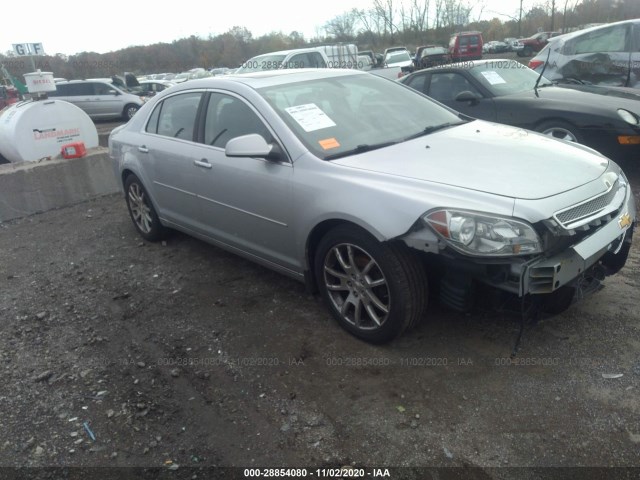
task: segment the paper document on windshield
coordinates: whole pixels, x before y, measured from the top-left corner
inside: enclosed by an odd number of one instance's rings
[[[286,108],[286,110],[306,132],[310,132],[326,128],[337,126],[326,113],[313,103],[308,104],[300,105]]]
[[[493,71],[482,71],[481,73],[490,84],[493,85],[507,83],[497,72]]]

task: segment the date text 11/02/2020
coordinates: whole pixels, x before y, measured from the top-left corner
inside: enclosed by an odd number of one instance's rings
[[[391,478],[391,471],[387,468],[366,468],[345,467],[341,468],[317,468],[313,469],[301,468],[252,468],[244,469],[243,474],[245,478],[274,478],[278,477],[301,478],[313,477],[322,478],[339,478],[343,479],[348,478]]]

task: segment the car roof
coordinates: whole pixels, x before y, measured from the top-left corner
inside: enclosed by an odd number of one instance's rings
[[[150,79],[148,80],[143,80],[139,81],[140,84],[149,83],[168,84],[173,84],[174,82],[169,81],[171,80],[156,79],[158,80]]]
[[[185,88],[211,88],[227,82],[235,82],[244,84],[255,89],[267,86],[271,86],[291,83],[301,81],[319,79],[326,79],[344,77],[352,75],[370,75],[369,73],[353,69],[309,68],[303,69],[283,69],[236,74],[192,80],[177,85],[180,89]]]
[[[559,35],[559,36],[551,38],[549,41],[557,41],[561,39],[564,41],[577,37],[583,34],[609,27],[617,25],[630,24],[634,24],[640,27],[640,19],[632,19],[630,20],[625,20],[594,26],[587,28]]]
[[[108,83],[109,85],[118,87],[116,86],[118,85],[113,85],[112,80],[113,79],[107,78],[91,78],[87,79],[80,79],[64,80],[56,82],[56,84],[72,84],[74,83],[93,82]]]
[[[493,63],[508,62],[505,64],[509,64],[509,62],[515,62],[515,60],[503,59],[498,59],[493,58],[489,59],[485,59],[473,61],[472,65],[464,61],[442,65],[438,67],[433,67],[426,69],[417,71],[429,71],[436,70],[440,71],[448,69],[461,70],[469,70],[478,66],[484,65],[488,63]],[[527,66],[522,65],[523,68]]]
[[[318,49],[316,48],[310,47],[308,48],[304,48],[284,50],[265,53],[263,54],[257,55],[252,58],[264,57],[262,56],[281,55],[286,55],[292,53],[303,53],[313,51],[318,51]]]

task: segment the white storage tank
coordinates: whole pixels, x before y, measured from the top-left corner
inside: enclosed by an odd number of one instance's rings
[[[54,91],[56,91],[54,77],[52,72],[42,72],[38,70],[37,72],[29,73],[23,75],[25,79],[27,88],[30,93],[44,93]]]
[[[97,147],[99,143],[96,127],[88,115],[78,107],[68,102],[54,99],[19,102],[8,107],[0,112],[0,154],[11,162],[36,161],[46,157],[57,157],[61,152],[62,146],[70,143],[83,142],[87,149]],[[44,88],[48,88],[47,84],[43,83]]]

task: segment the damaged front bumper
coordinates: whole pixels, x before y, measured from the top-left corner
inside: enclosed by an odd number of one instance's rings
[[[523,265],[521,272],[519,294],[544,294],[551,293],[563,286],[575,287],[579,288],[588,279],[600,279],[607,275],[611,275],[618,272],[626,262],[631,244],[633,232],[636,221],[636,212],[634,199],[631,188],[627,186],[624,200],[619,210],[611,220],[596,231],[568,249],[549,258],[543,258],[535,259]]]
[[[555,253],[532,256],[490,257],[474,257],[456,252],[434,234],[429,239],[429,229],[415,230],[402,238],[407,245],[429,254],[437,254],[428,258],[437,259],[443,269],[440,276],[440,300],[457,310],[469,310],[475,296],[475,281],[521,297],[532,295],[548,298],[562,294],[557,290],[575,289],[577,299],[600,288],[600,281],[606,276],[617,272],[625,265],[631,244],[636,218],[634,197],[627,181],[618,187],[619,197],[614,189],[598,198],[609,203],[592,223],[591,217],[582,222],[568,223],[569,229],[562,233],[557,222],[554,227],[562,238],[572,238],[574,225],[580,230],[593,230],[587,235],[583,232],[575,237],[575,243],[559,249]]]

